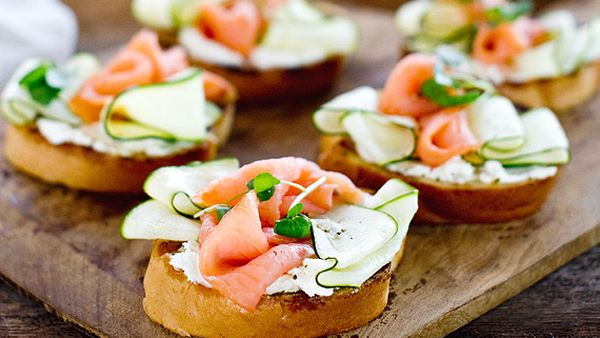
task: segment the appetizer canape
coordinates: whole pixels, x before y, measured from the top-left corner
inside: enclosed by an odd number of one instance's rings
[[[238,89],[242,101],[263,101],[310,96],[320,93],[330,88],[341,69],[344,59],[356,50],[358,43],[358,29],[352,21],[344,17],[329,15],[305,0],[265,0],[261,1],[241,0],[218,1],[194,0],[133,0],[133,14],[143,25],[158,30],[166,43],[178,43],[188,52],[193,63],[223,76],[232,82]]]
[[[145,183],[145,190],[152,199],[137,206],[126,216],[122,226],[122,236],[127,239],[147,239],[155,241],[144,281],[144,310],[152,320],[179,334],[207,337],[316,337],[340,332],[361,326],[380,315],[387,303],[391,275],[402,255],[409,223],[417,209],[417,190],[397,179],[390,180],[374,195],[363,192],[342,174],[322,170],[315,163],[299,158],[288,157],[258,161],[239,168],[237,159],[226,159],[158,169]]]
[[[414,219],[421,223],[452,223],[457,222],[480,223],[506,221],[526,216],[537,210],[546,198],[558,173],[558,166],[567,163],[570,157],[567,137],[555,115],[548,108],[538,108],[519,114],[509,99],[491,92],[491,85],[470,75],[467,62],[460,55],[440,50],[440,55],[411,54],[403,58],[392,71],[382,92],[370,87],[361,87],[341,95],[321,107],[313,116],[314,123],[323,135],[320,158],[320,164],[324,169],[337,171],[345,174],[361,187],[376,189],[392,178],[400,178],[420,190],[419,210]]]
[[[149,173],[161,166],[184,164],[194,160],[207,160],[215,157],[218,144],[226,140],[232,124],[236,92],[232,85],[217,75],[189,66],[184,52],[179,48],[164,50],[160,48],[156,34],[149,31],[140,31],[102,68],[94,55],[78,54],[61,66],[43,58],[27,60],[18,68],[2,93],[0,111],[9,126],[5,129],[4,149],[6,158],[18,169],[48,182],[62,184],[72,188],[94,191],[138,193],[142,191],[142,184]]]
[[[496,84],[500,92],[516,103],[528,107],[547,107],[555,111],[566,111],[592,97],[600,86],[600,18],[596,18],[578,27],[574,16],[566,10],[554,11],[533,19],[527,16],[533,8],[530,1],[477,0],[471,1],[416,0],[403,5],[398,11],[396,17],[397,28],[406,39],[406,50],[413,52],[429,52],[444,43],[469,54],[478,62],[480,70]]]

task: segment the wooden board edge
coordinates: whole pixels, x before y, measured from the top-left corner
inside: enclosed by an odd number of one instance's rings
[[[443,337],[476,319],[520,293],[578,256],[600,244],[600,223],[572,240],[555,250],[531,266],[505,281],[493,287],[478,297],[447,313],[436,320],[429,323],[410,337]]]
[[[45,302],[23,288],[16,283],[7,276],[3,274],[0,274],[0,278],[14,288],[21,294],[27,297],[37,303],[43,306],[44,309],[49,313],[56,316],[65,322],[72,325],[77,327],[85,333],[94,335],[101,338],[110,338],[104,334],[100,331],[66,314],[59,311],[51,305]]]

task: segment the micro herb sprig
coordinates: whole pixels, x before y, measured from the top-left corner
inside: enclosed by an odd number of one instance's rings
[[[270,199],[274,194],[275,190],[275,186],[281,182],[281,181],[269,173],[262,173],[257,175],[254,179],[250,180],[246,185],[249,190],[255,190],[257,196],[260,201],[266,201]]]
[[[276,221],[274,229],[274,233],[281,235],[294,238],[307,238],[311,233],[312,222],[310,220],[307,216],[302,214],[303,204],[300,202],[321,185],[325,183],[327,179],[326,177],[322,177],[307,187],[295,198],[290,207],[285,218]]]
[[[311,235],[311,228],[312,224],[309,218],[301,213],[303,207],[303,203],[298,203],[289,211],[285,218],[276,221],[274,228],[274,232],[279,235],[295,238],[305,238]]]
[[[240,198],[248,192],[252,190],[256,192],[258,199],[262,202],[269,200],[274,195],[276,185],[283,184],[293,187],[301,191],[301,192],[293,201],[288,212],[288,216],[292,209],[296,210],[302,199],[315,190],[326,181],[327,177],[322,177],[307,187],[301,185],[294,182],[278,179],[269,173],[265,172],[257,175],[246,184],[248,190],[233,197],[223,203],[213,205],[203,209],[194,215],[194,218],[199,218],[204,214],[216,211],[219,222],[223,216],[231,209],[229,203]],[[302,207],[301,206],[299,210],[294,217],[302,211]]]

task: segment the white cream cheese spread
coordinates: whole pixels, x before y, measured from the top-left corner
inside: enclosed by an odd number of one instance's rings
[[[290,293],[302,291],[310,296],[330,296],[334,293],[334,288],[326,288],[322,287],[316,283],[316,274],[322,271],[331,265],[328,261],[318,259],[306,258],[301,266],[292,269],[273,282],[266,290],[266,294],[271,295],[279,293]],[[211,288],[210,284],[205,279],[200,272],[199,262],[199,247],[196,241],[183,242],[182,246],[178,252],[170,255],[170,264],[176,271],[182,271],[189,281],[193,283],[202,285]]]
[[[320,50],[305,50],[301,52],[280,50],[258,46],[255,48],[247,59],[240,53],[212,40],[207,38],[196,29],[192,27],[181,30],[179,34],[179,40],[181,44],[192,57],[203,62],[228,67],[256,69],[260,70],[297,68],[314,64],[324,61],[328,58],[328,54]]]
[[[171,265],[175,270],[183,272],[190,282],[210,288],[211,286],[202,275],[200,271],[198,254],[199,256],[199,244],[195,241],[182,242],[182,246],[178,252],[169,255]]]
[[[391,164],[386,167],[390,170],[407,176],[424,178],[446,183],[456,183],[460,184],[473,183],[483,183],[487,184],[498,183],[505,184],[525,182],[529,180],[541,180],[556,175],[557,171],[557,166],[530,166],[518,168],[504,168],[500,162],[492,160],[486,161],[484,165],[477,167],[463,160],[460,156],[456,156],[439,166],[434,168],[417,161],[407,161]]]
[[[79,127],[74,127],[65,122],[42,118],[36,119],[36,124],[39,131],[46,140],[53,145],[72,144],[93,149],[95,151],[123,157],[132,157],[138,155],[146,157],[161,157],[189,150],[197,146],[195,143],[179,141],[175,142],[170,142],[158,139],[150,139],[121,141],[112,139],[105,133],[101,123],[97,122]]]

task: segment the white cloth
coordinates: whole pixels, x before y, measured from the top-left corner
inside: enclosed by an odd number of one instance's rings
[[[75,50],[77,41],[78,29],[76,17],[68,7],[58,0],[0,0],[0,86],[4,85],[19,64],[28,57],[48,57],[58,63],[64,62]]]

